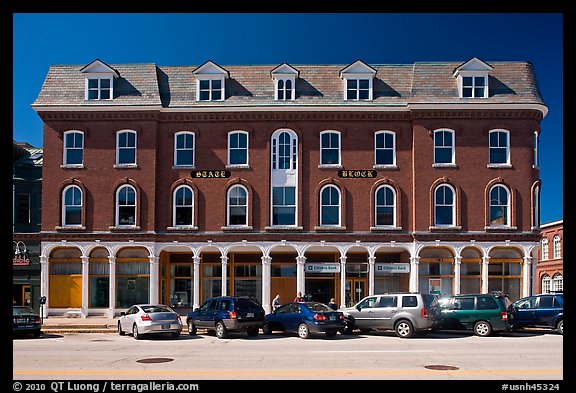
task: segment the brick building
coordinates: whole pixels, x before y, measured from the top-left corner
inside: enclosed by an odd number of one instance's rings
[[[536,293],[549,293],[555,291],[563,291],[563,258],[564,254],[563,239],[563,220],[546,223],[541,225],[541,245],[536,270],[536,275],[537,279],[536,286]]]
[[[44,122],[44,164],[42,226],[42,292],[48,299],[46,313],[116,314],[135,302],[161,302],[189,309],[220,293],[256,296],[267,310],[276,293],[286,303],[299,291],[323,302],[334,296],[339,304],[352,304],[365,295],[388,291],[418,291],[445,294],[503,290],[513,299],[532,293],[539,234],[539,171],[537,157],[540,122],[547,112],[538,90],[533,67],[529,62],[485,62],[475,57],[463,63],[418,63],[402,65],[369,65],[359,60],[349,65],[279,65],[221,66],[209,60],[200,66],[158,66],[154,64],[106,64],[98,59],[87,65],[52,66],[33,107]]]

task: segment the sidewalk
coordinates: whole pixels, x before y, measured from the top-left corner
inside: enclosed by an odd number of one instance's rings
[[[117,329],[119,317],[109,318],[102,316],[89,316],[86,318],[76,317],[50,316],[43,319],[42,330],[43,334],[64,333],[72,334],[77,333],[117,333],[118,329]],[[187,327],[185,321],[187,315],[179,315],[183,324],[183,332],[187,332]]]

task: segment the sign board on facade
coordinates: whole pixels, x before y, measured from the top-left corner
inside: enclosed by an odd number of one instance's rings
[[[340,264],[338,263],[306,263],[305,265],[305,269],[306,273],[339,273],[340,271]]]
[[[30,265],[30,261],[28,257],[26,256],[14,256],[13,259],[13,266],[28,266]]]
[[[231,176],[231,172],[227,170],[196,170],[191,172],[191,177],[194,178],[228,178]]]
[[[429,293],[434,294],[440,295],[441,293],[441,289],[442,283],[441,279],[431,278],[429,280]]]
[[[377,170],[339,170],[337,175],[341,178],[376,178],[377,174]]]
[[[376,263],[375,266],[375,274],[392,273],[410,273],[410,267],[409,263]]]

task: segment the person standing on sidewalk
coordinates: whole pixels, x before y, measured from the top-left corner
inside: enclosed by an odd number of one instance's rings
[[[304,302],[304,299],[301,292],[298,292],[297,296],[294,298],[293,302]]]

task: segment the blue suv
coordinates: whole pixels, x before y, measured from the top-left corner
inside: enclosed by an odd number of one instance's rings
[[[563,335],[563,293],[551,293],[549,294],[543,294],[527,297],[520,299],[511,305],[508,310],[509,315],[508,320],[513,330],[526,327],[541,327],[554,329]]]
[[[229,332],[245,332],[251,337],[256,337],[264,323],[265,312],[261,305],[253,298],[249,297],[240,297],[225,296],[212,298],[205,302],[201,307],[196,309],[188,314],[186,319],[188,327],[188,331],[190,335],[195,335],[198,329],[206,329],[210,332],[214,331],[218,338],[227,338]]]

